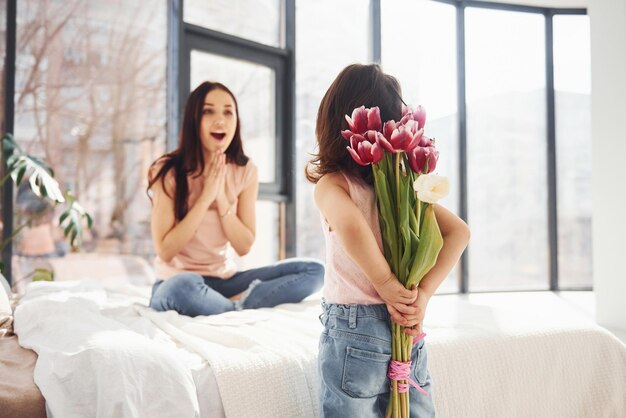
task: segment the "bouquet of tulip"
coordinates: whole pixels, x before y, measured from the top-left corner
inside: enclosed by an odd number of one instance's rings
[[[372,165],[384,255],[393,272],[406,288],[417,286],[426,273],[435,265],[443,240],[435,216],[433,203],[448,193],[448,178],[429,174],[435,169],[439,154],[435,147],[434,140],[423,135],[426,116],[424,109],[420,106],[414,111],[407,107],[403,107],[403,115],[399,123],[392,120],[382,123],[378,107],[366,108],[362,106],[353,110],[352,117],[345,115],[350,128],[340,133],[350,144],[346,148],[357,163],[364,166]],[[414,339],[403,332],[404,327],[392,322],[392,358],[388,374],[391,381],[391,394],[386,417],[409,417],[409,383],[428,397],[427,392],[409,378],[412,346],[424,337],[423,333]]]

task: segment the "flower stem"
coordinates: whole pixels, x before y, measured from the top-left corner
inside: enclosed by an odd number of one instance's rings
[[[393,331],[392,341],[393,359],[398,361],[400,347],[398,343],[398,330],[399,326],[395,323],[393,323],[392,333]],[[398,381],[394,380],[392,389],[393,401],[393,418],[399,418],[399,406]]]
[[[390,399],[388,402],[386,411],[385,418],[391,418],[392,410],[391,393],[390,395]]]
[[[400,273],[400,267],[401,249],[402,243],[400,227],[401,205],[400,198],[401,194],[400,189],[400,161],[401,155],[397,153],[394,154],[395,162],[395,170],[396,196],[396,237],[398,241],[397,246],[396,245],[397,250],[396,263],[395,270],[397,277],[402,283],[406,283],[406,278],[399,277]]]
[[[416,209],[417,227],[416,234],[419,238],[420,235],[421,215],[421,202],[420,200],[416,198]]]

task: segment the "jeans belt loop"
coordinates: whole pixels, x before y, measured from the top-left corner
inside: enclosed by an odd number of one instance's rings
[[[355,304],[351,304],[349,308],[349,329],[353,329],[357,327],[356,315],[357,317],[357,305]]]

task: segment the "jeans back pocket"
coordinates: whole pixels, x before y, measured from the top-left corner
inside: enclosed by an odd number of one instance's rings
[[[367,398],[376,396],[389,391],[389,382],[387,376],[388,365],[392,355],[359,349],[348,346],[346,349],[342,382],[342,390],[352,397],[361,398]]]
[[[420,386],[424,386],[429,374],[428,370],[427,357],[427,353],[426,348],[424,342],[421,342],[416,348],[416,352],[413,363],[411,366],[412,370],[412,379],[416,381]]]

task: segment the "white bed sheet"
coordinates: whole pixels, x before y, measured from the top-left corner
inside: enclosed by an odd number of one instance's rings
[[[65,306],[65,326],[75,329],[85,325],[80,311],[90,305],[91,312],[141,335],[158,347],[167,347],[180,362],[164,365],[160,373],[170,385],[182,385],[181,393],[168,392],[169,398],[175,400],[173,408],[193,409],[195,415],[205,417],[241,417],[298,417],[315,416],[318,409],[317,401],[316,350],[319,331],[319,300],[256,311],[234,312],[217,316],[192,319],[172,313],[156,313],[140,306],[147,303],[150,288],[131,286],[105,289],[92,282],[68,283],[34,283],[15,313],[16,328],[21,344],[38,352],[42,366],[50,367],[51,349],[60,344],[65,353],[65,378],[48,380],[55,374],[35,373],[36,380],[47,402],[75,407],[73,393],[58,389],[73,381],[85,384],[83,373],[70,366],[73,353],[69,345],[79,343],[62,333],[58,334],[49,330],[55,322],[47,317],[59,314],[59,306]],[[464,296],[437,296],[431,299],[425,326],[429,364],[435,387],[434,400],[439,418],[456,417],[626,418],[626,346],[610,333],[570,307],[554,294],[548,292]],[[275,384],[283,377],[293,390],[286,393]],[[137,399],[111,391],[123,403],[133,404]],[[142,393],[149,392],[155,382],[143,380]],[[122,407],[115,417],[137,416]],[[94,408],[99,408],[97,396],[92,398]],[[59,335],[65,335],[63,341],[54,341]],[[91,385],[98,380],[86,379]],[[144,362],[133,367],[146,367]],[[301,355],[292,355],[300,349]]]

